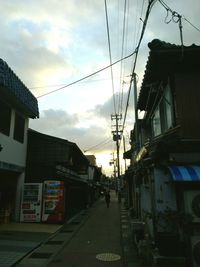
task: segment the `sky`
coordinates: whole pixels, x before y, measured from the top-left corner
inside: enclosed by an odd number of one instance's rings
[[[66,139],[77,144],[84,153],[96,155],[98,166],[102,166],[104,173],[112,176],[114,168],[109,163],[116,155],[116,144],[112,139],[112,131],[115,127],[115,122],[111,118],[111,114],[122,114],[122,118],[119,122],[119,127],[124,124],[124,138],[120,143],[120,158],[122,158],[123,151],[130,149],[130,132],[134,124],[134,110],[133,89],[131,89],[127,110],[126,121],[124,118],[131,75],[135,56],[131,56],[124,60],[119,60],[132,54],[137,46],[147,7],[148,0],[58,0],[1,0],[0,30],[1,34],[0,49],[0,56],[11,68],[38,100],[40,115],[39,119],[30,120],[29,127],[42,133]],[[181,44],[179,27],[176,18],[172,19],[171,13],[166,11],[160,1],[155,1],[150,14],[137,58],[135,72],[137,76],[137,94],[139,92],[149,54],[148,43],[155,39],[179,45]],[[187,46],[193,44],[200,45],[200,22],[199,18],[200,0],[165,0],[164,2],[174,11],[182,16],[183,43]],[[123,173],[128,164],[120,159],[120,167]],[[117,61],[112,68],[107,67],[112,63]],[[79,82],[75,82],[87,76],[91,76]],[[97,75],[90,75],[97,72]]]

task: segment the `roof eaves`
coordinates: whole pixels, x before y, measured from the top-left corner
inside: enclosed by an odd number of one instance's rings
[[[184,61],[187,65],[187,68],[200,68],[200,63],[199,65],[200,57],[200,46],[193,44],[190,46],[184,46],[172,44],[161,41],[157,39],[155,39],[147,45],[150,49],[148,59],[146,65],[143,79],[138,99],[137,108],[141,110],[145,110],[146,104],[145,102],[152,83],[161,80],[169,74],[173,72],[178,68],[183,69],[185,68]],[[193,59],[195,54],[195,59],[198,55],[198,59],[194,65]]]
[[[35,118],[39,117],[38,103],[37,100],[29,90],[18,77],[11,69],[6,62],[1,59],[0,60],[0,88],[3,94],[4,93],[11,100],[16,104],[22,108],[27,113],[30,118]]]

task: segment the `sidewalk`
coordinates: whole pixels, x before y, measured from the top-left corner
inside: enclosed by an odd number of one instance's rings
[[[48,240],[48,238],[57,232],[61,227],[61,225],[54,225],[34,223],[10,223],[8,224],[0,224],[0,267],[9,267],[14,265],[18,261],[40,245],[44,240]]]
[[[73,238],[70,243],[66,246],[48,266],[49,267],[62,267],[66,266],[73,267],[118,267],[123,267],[122,251],[120,241],[120,217],[119,208],[116,197],[115,193],[111,193],[111,200],[110,207],[107,209],[105,201],[102,197],[96,204],[95,207],[91,209],[89,217],[85,222],[78,232]]]
[[[141,267],[139,260],[131,239],[130,227],[128,211],[123,208],[123,204],[119,205],[117,199],[116,194],[112,191],[110,207],[107,209],[104,197],[98,200],[93,207],[80,213],[62,226],[63,225],[41,225],[41,232],[38,232],[38,228],[37,224],[32,224],[32,231],[23,232],[19,231],[18,235],[12,236],[10,245],[10,252],[12,252],[12,244],[15,258],[20,251],[20,245],[29,249],[29,251],[21,249],[24,254],[22,255],[23,259],[12,265],[0,265],[0,267],[14,266],[19,267],[64,267]],[[11,259],[7,252],[3,259]],[[25,224],[26,230],[31,229],[31,225]],[[16,237],[20,238],[20,242],[25,242],[21,245]],[[52,232],[50,235],[50,226]]]

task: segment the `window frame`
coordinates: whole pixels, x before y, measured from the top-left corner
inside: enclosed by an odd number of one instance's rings
[[[11,125],[12,109],[9,104],[8,104],[4,101],[0,99],[0,133],[1,133],[7,136],[10,136]],[[5,117],[6,115],[6,119]]]
[[[173,127],[174,122],[173,111],[172,95],[171,90],[169,84],[167,84],[164,89],[163,92],[163,94],[158,104],[155,109],[151,119],[152,131],[151,130],[153,137],[156,137],[164,133]],[[160,130],[157,132],[156,133],[155,123],[156,113],[159,114],[159,118]],[[168,108],[169,106],[169,110]]]
[[[16,112],[15,113],[14,127],[13,138],[14,140],[20,142],[20,143],[24,143],[25,129],[25,119],[20,113]]]

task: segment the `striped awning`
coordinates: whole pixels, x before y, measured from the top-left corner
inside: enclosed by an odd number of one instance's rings
[[[200,166],[176,166],[172,165],[174,166],[168,166],[169,169],[171,173],[173,180],[178,182],[190,181],[200,181]]]

